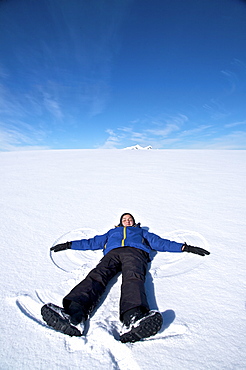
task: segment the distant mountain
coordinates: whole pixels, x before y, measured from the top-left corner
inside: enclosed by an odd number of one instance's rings
[[[137,144],[137,145],[129,147],[124,148],[124,150],[148,150],[152,149],[152,145],[151,147],[150,145],[145,147],[141,147],[141,146]]]

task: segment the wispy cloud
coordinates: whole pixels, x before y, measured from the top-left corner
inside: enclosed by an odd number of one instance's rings
[[[119,147],[123,145],[127,146],[129,144],[138,144],[146,146],[151,145],[154,147],[159,147],[164,145],[164,139],[169,140],[169,142],[176,142],[178,139],[172,136],[179,131],[184,124],[188,121],[188,117],[184,115],[178,115],[176,116],[168,117],[165,119],[146,119],[146,118],[142,121],[139,119],[132,121],[130,126],[126,126],[118,128],[114,131],[110,130],[107,130],[107,133],[109,133],[109,137],[103,145],[102,148],[109,147],[109,142],[111,148]],[[134,122],[137,127],[135,128]],[[149,128],[151,125],[153,128]]]
[[[171,134],[180,130],[180,127],[174,124],[168,124],[162,129],[149,129],[145,131],[151,135],[157,136],[161,138],[163,138],[167,137]]]
[[[235,92],[237,85],[238,80],[237,77],[236,73],[228,70],[222,70],[221,72],[222,74],[226,79],[228,83],[229,87],[228,91],[227,93],[231,94]]]
[[[221,72],[222,76],[226,79],[228,86],[227,90],[225,92],[226,95],[231,95],[235,93],[237,89],[241,86],[242,82],[245,83],[246,73],[246,63],[238,59],[234,58],[229,68],[225,70],[221,70]]]
[[[203,108],[207,111],[209,115],[212,120],[219,120],[224,119],[229,116],[230,113],[229,113],[228,109],[226,109],[224,104],[222,100],[220,99],[216,99],[212,98],[210,102],[203,105]]]
[[[227,125],[226,123],[225,128],[230,128],[239,126],[246,125],[246,120],[244,121],[235,122],[228,124]]]
[[[33,90],[32,93],[21,94],[10,90],[7,86],[0,85],[0,111],[1,115],[0,128],[0,151],[29,149],[32,148],[34,149],[47,148],[48,146],[44,144],[51,131],[52,123],[62,120],[62,112],[57,101],[53,100],[48,92],[41,96],[39,89]],[[45,121],[46,116],[50,117],[47,123],[44,124],[42,129],[42,121]]]
[[[114,130],[109,129],[105,132],[109,135],[105,142],[102,146],[99,147],[102,149],[113,149],[118,148],[121,144],[121,139],[120,135],[116,134]]]
[[[193,137],[198,135],[199,134],[203,134],[210,129],[214,127],[211,125],[200,125],[192,129],[183,130],[180,134],[180,137],[184,138],[185,137]]]
[[[21,103],[18,99],[16,99],[14,94],[6,87],[2,84],[0,84],[0,112],[3,117],[3,115],[14,116],[19,116],[17,117],[23,116],[24,112],[24,109]]]
[[[208,140],[202,140],[202,138],[201,138],[195,142],[194,142],[187,148],[192,149],[201,149],[228,150],[246,150],[246,132],[242,131],[235,131],[228,134],[224,135],[223,134],[217,137],[213,137]]]
[[[59,98],[54,97],[53,88],[51,90],[49,86],[45,87],[35,86],[31,91],[27,92],[17,91],[17,92],[12,90],[5,85],[0,84],[0,112],[2,116],[6,117],[12,121],[16,119],[25,118],[35,117],[49,114],[52,119],[57,120],[62,120],[63,114],[61,107],[61,103],[59,102]]]
[[[179,115],[167,117],[163,119],[154,119],[151,121],[151,125],[153,128],[145,130],[148,135],[149,136],[153,135],[151,136],[157,137],[161,140],[162,139],[167,138],[179,132],[189,120],[187,116],[182,114],[177,114]]]
[[[160,120],[154,120],[158,124],[156,128],[148,128],[148,124],[146,121],[144,127],[136,129],[132,121],[130,126],[121,127],[114,130],[107,130],[109,136],[101,147],[109,149],[126,147],[135,144],[139,144],[143,146],[151,145],[155,149],[163,149],[167,148],[180,149],[246,149],[246,133],[242,131],[234,131],[227,134],[217,131],[216,126],[209,124],[196,125],[195,123],[191,124],[188,117],[186,116],[177,115],[162,122],[162,127],[160,127]],[[235,122],[227,127],[234,127],[246,124],[246,122]],[[139,125],[140,120],[136,120],[136,125]]]
[[[246,66],[244,62],[238,59],[233,59],[229,66],[225,69],[220,71],[220,77],[222,77],[224,81],[223,87],[216,96],[212,98],[202,106],[207,113],[210,119],[215,121],[219,121],[223,120],[228,119],[237,106],[237,102],[239,102],[239,107],[242,99],[243,93],[241,93],[245,91],[246,75]]]
[[[114,58],[120,46],[119,31],[129,5],[129,1],[119,1],[106,3],[97,7],[91,2],[83,2],[79,0],[60,2],[58,7],[52,3],[41,2],[33,3],[27,8],[23,8],[16,2],[13,6],[11,19],[6,18],[4,41],[8,45],[3,56],[1,54],[0,77],[0,109],[2,124],[2,148],[18,146],[25,143],[29,145],[29,138],[34,144],[37,139],[37,135],[31,136],[31,131],[24,128],[23,124],[18,126],[18,120],[31,124],[37,131],[41,121],[48,128],[62,130],[69,130],[70,124],[79,125],[84,122],[83,117],[90,118],[97,116],[103,112],[110,98],[111,86],[111,72]],[[116,136],[110,135],[106,146],[116,145]],[[13,38],[8,39],[6,35],[10,32],[13,24],[16,33]],[[31,35],[35,29],[35,38]]]
[[[0,151],[30,150],[45,149],[49,149],[48,145],[42,145],[44,137],[47,134],[41,130],[35,130],[33,127],[19,121],[19,125],[16,127],[16,123],[7,127],[2,123],[0,123]],[[23,128],[24,125],[25,131]]]
[[[81,86],[79,90],[77,99],[79,104],[84,108],[84,110],[88,112],[88,117],[94,117],[98,115],[103,112],[107,104],[110,94],[109,78],[104,78],[101,80],[93,79],[89,80],[87,79]]]
[[[43,101],[44,107],[47,111],[51,113],[52,116],[59,120],[61,120],[65,117],[64,116],[61,109],[60,104],[58,101],[51,97],[51,96],[48,92],[44,92]]]
[[[124,141],[127,140],[135,143],[144,144],[148,138],[147,132],[144,130],[137,131],[133,126],[129,127],[125,126],[127,127],[122,127],[117,129],[117,130],[119,133],[119,137],[121,141],[124,140]]]
[[[129,1],[111,1],[104,4],[96,5],[92,2],[85,2],[77,0],[72,2],[63,2],[60,8],[59,18],[62,22],[57,21],[57,6],[50,5],[50,15],[52,16],[55,27],[55,34],[56,46],[55,51],[52,43],[47,42],[46,49],[51,61],[56,61],[56,65],[61,66],[60,60],[66,60],[66,58],[72,56],[64,71],[62,68],[56,77],[66,81],[70,89],[70,94],[74,94],[76,101],[87,114],[91,117],[97,116],[103,112],[109,100],[111,91],[111,75],[114,58],[120,47],[119,31],[127,11],[129,5]],[[49,66],[52,70],[52,66],[49,61]],[[74,80],[75,74],[77,78]]]

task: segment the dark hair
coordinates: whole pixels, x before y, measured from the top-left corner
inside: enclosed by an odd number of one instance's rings
[[[120,218],[120,222],[119,226],[124,226],[122,224],[122,220],[125,215],[127,215],[131,216],[133,220],[133,224],[135,225],[136,223],[134,217],[132,216],[133,215],[128,212],[127,212],[123,214],[122,214]]]

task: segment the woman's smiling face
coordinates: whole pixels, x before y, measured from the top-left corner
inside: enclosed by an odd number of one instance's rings
[[[129,226],[133,226],[134,224],[134,222],[132,216],[129,214],[127,214],[123,216],[122,220],[122,224],[124,227]]]

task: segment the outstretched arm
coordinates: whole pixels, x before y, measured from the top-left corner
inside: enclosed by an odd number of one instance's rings
[[[107,233],[102,235],[96,236],[93,238],[71,241],[64,243],[58,244],[50,248],[50,250],[55,252],[62,251],[67,249],[80,250],[90,250],[103,249],[104,246],[107,241]]]
[[[202,248],[197,247],[188,245],[185,243],[180,243],[166,239],[164,239],[155,234],[147,232],[144,232],[144,236],[149,243],[151,247],[155,250],[159,251],[176,252],[187,252],[197,254],[203,256],[208,255],[211,253],[206,250]]]

